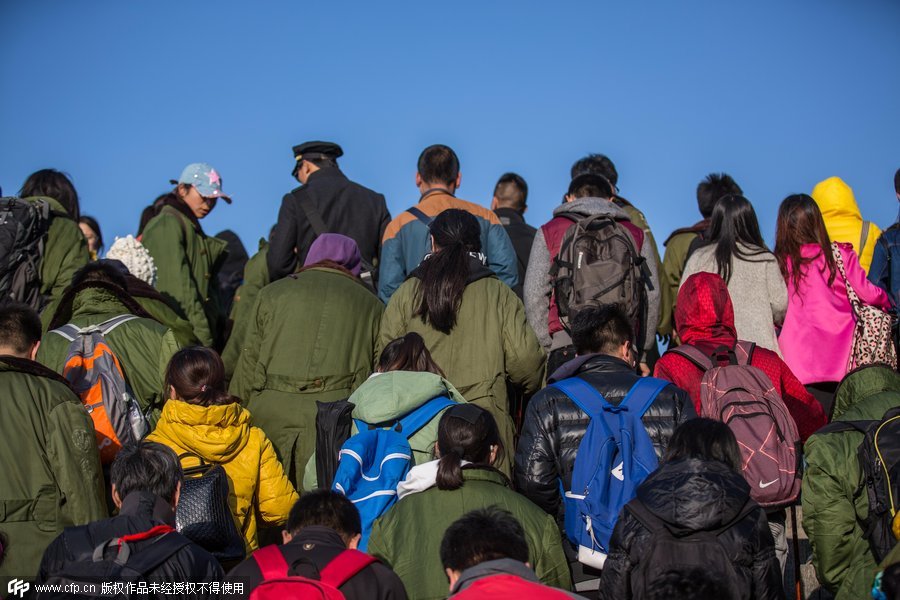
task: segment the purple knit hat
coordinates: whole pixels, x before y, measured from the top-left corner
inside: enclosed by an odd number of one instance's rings
[[[310,247],[303,266],[309,266],[327,260],[335,262],[346,268],[355,276],[359,276],[361,269],[361,255],[357,244],[353,239],[343,235],[332,233],[324,233],[317,237]]]

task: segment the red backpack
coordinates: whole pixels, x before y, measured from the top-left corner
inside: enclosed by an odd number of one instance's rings
[[[780,394],[768,376],[760,369],[751,365],[755,343],[739,341],[733,350],[723,346],[709,356],[699,349],[689,345],[678,346],[671,351],[688,359],[704,372],[700,385],[701,397],[701,416],[725,422],[733,432],[741,450],[743,475],[750,486],[750,495],[761,507],[779,507],[794,503],[799,495],[801,483],[798,463],[801,445],[797,427]],[[727,359],[728,363],[721,365],[719,359]]]
[[[345,550],[338,555],[321,570],[319,580],[311,579],[306,577],[289,575],[289,566],[278,545],[271,545],[260,549],[252,555],[259,567],[264,581],[252,591],[248,600],[282,600],[286,598],[302,600],[345,600],[345,595],[337,589],[377,559],[357,550]]]

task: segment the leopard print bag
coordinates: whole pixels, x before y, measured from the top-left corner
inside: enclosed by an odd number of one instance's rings
[[[890,313],[883,311],[876,307],[863,303],[848,281],[841,253],[837,244],[832,242],[831,248],[836,266],[845,284],[848,298],[856,320],[848,371],[860,366],[875,363],[886,364],[897,370],[897,355],[893,340],[892,326],[894,318]]]

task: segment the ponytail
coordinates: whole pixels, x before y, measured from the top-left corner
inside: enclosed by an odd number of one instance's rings
[[[442,490],[455,490],[463,486],[462,466],[462,462],[465,451],[459,447],[454,447],[441,455],[438,465],[436,480],[437,487]]]
[[[171,359],[166,371],[166,389],[173,388],[178,399],[201,406],[212,406],[238,403],[239,399],[228,393],[225,384],[224,366],[218,354],[210,348],[196,346],[179,350]]]

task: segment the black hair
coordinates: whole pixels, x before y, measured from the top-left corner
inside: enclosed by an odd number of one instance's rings
[[[380,356],[376,370],[381,373],[400,370],[404,371],[425,372],[433,373],[443,377],[446,376],[433,359],[421,335],[415,332],[409,332],[402,337],[393,340],[386,345]]]
[[[326,527],[336,531],[347,544],[362,531],[359,512],[352,502],[343,495],[335,491],[320,489],[302,494],[290,511],[285,529],[293,536],[298,535],[302,529],[312,526]]]
[[[74,300],[78,293],[87,288],[94,288],[103,289],[109,292],[120,302],[124,305],[130,314],[144,318],[156,319],[141,306],[128,291],[128,283],[126,277],[127,270],[121,262],[114,260],[103,259],[96,261],[90,262],[75,273],[69,286],[65,288],[50,322],[49,329],[55,329],[68,323],[72,316]]]
[[[26,357],[31,349],[42,337],[42,324],[37,312],[25,304],[7,300],[0,303],[0,345],[7,347],[20,357]]]
[[[140,491],[152,493],[170,503],[174,503],[175,495],[178,485],[183,479],[183,471],[178,458],[174,451],[164,444],[143,440],[136,443],[123,446],[116,456],[111,466],[110,483],[115,486],[120,499],[124,500],[130,493]]]
[[[600,175],[587,173],[580,175],[571,180],[568,190],[567,195],[576,199],[588,197],[608,199],[612,198],[615,194],[613,187],[607,179]]]
[[[724,463],[737,473],[742,473],[742,458],[736,439],[730,428],[720,421],[706,418],[694,418],[680,425],[673,433],[663,459],[664,462],[695,458],[708,461],[713,460]]]
[[[301,160],[303,160],[310,163],[316,167],[321,169],[324,168],[333,168],[338,166],[337,159],[328,157],[322,157],[320,158],[309,159],[305,158]]]
[[[78,194],[70,179],[66,174],[54,169],[42,169],[31,174],[23,184],[19,192],[20,197],[44,196],[52,198],[61,204],[71,218],[77,221],[80,217],[80,206]]]
[[[415,314],[438,331],[448,334],[455,326],[464,291],[468,283],[470,254],[481,252],[481,231],[476,217],[467,211],[458,209],[447,209],[436,216],[429,227],[436,251],[419,265],[417,270],[420,283],[416,293],[417,310]]]
[[[676,568],[668,569],[649,583],[646,596],[647,600],[680,600],[684,599],[697,600],[736,600],[727,583],[718,578],[708,570],[697,567],[692,568]]]
[[[528,189],[526,181],[519,175],[515,173],[509,172],[502,175],[495,186],[493,194],[502,206],[514,209],[521,212],[525,210],[527,201]]]
[[[745,197],[737,195],[726,195],[718,200],[713,209],[709,230],[709,239],[705,245],[715,245],[714,253],[718,273],[727,284],[733,272],[733,262],[735,258],[747,260],[753,257],[771,253],[762,237],[754,207]],[[749,247],[749,251],[742,249],[741,245]]]
[[[102,234],[99,224],[95,218],[85,215],[81,215],[78,219],[78,224],[84,223],[93,231],[97,239],[96,243],[98,256],[104,247],[104,244]]]
[[[458,158],[454,151],[446,145],[438,144],[425,148],[419,156],[417,167],[418,173],[425,184],[441,184],[454,185],[458,178],[460,166]]]
[[[599,307],[589,306],[578,310],[571,319],[570,325],[572,341],[579,355],[594,353],[614,354],[626,341],[631,341],[634,345],[634,330],[626,313],[617,305],[604,305]]]
[[[895,192],[900,195],[900,169],[898,169],[895,173],[894,178],[894,182]]]
[[[171,192],[167,192],[167,193],[159,195],[150,205],[144,208],[141,214],[137,233],[138,237],[142,234],[145,227],[154,217],[158,215],[166,201],[168,200],[173,202],[178,200],[177,195]]]
[[[225,369],[219,354],[214,350],[200,345],[181,349],[172,356],[166,370],[165,379],[166,393],[169,393],[169,386],[173,387],[179,399],[189,403],[203,406],[224,405],[240,402],[237,398],[227,392],[225,380]]]
[[[717,201],[721,198],[728,195],[734,195],[739,196],[743,194],[742,190],[738,185],[728,174],[722,173],[711,173],[704,178],[698,185],[696,193],[699,211],[704,218],[708,218],[712,215],[713,209]]]
[[[459,572],[484,562],[509,558],[526,564],[529,557],[529,549],[523,527],[511,513],[496,506],[491,506],[486,508],[474,510],[465,514],[450,525],[445,532],[440,547],[440,557],[443,567]]]
[[[613,186],[617,186],[618,174],[614,164],[609,157],[602,154],[589,154],[574,163],[571,168],[570,175],[572,179],[584,174],[591,174],[603,176]]]
[[[460,404],[446,409],[439,422],[436,449],[440,453],[436,481],[437,487],[442,490],[453,490],[462,487],[463,481],[461,461],[465,460],[476,465],[491,466],[491,447],[496,445],[498,458],[503,450],[496,421],[488,411],[473,404]]]

